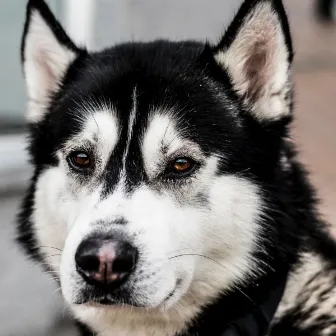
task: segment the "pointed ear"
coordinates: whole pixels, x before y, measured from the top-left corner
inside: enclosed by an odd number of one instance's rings
[[[220,66],[227,71],[231,80],[233,87],[256,119],[264,121],[278,120],[291,114],[291,68],[293,56],[292,46],[288,21],[281,0],[245,0],[238,13],[221,41],[213,50],[215,59]]]
[[[28,98],[28,120],[31,122],[36,122],[42,119],[50,102],[51,97],[57,90],[69,66],[75,59],[80,51],[69,38],[46,4],[43,0],[29,0],[27,7],[26,21],[22,40],[21,53],[22,64],[27,88]]]

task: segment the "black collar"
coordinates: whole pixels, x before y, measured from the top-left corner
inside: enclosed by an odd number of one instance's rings
[[[209,336],[266,336],[269,330],[270,326],[284,293],[287,281],[287,274],[279,281],[277,286],[271,291],[265,300],[258,304],[253,305],[252,309],[248,312],[226,324],[223,328],[220,333],[212,334],[210,329],[213,329],[209,325],[204,335]],[[95,335],[82,324],[78,324],[78,325],[82,336],[90,336]],[[194,335],[195,333],[189,331],[186,335]],[[203,331],[199,333],[196,332],[198,335],[203,336]]]

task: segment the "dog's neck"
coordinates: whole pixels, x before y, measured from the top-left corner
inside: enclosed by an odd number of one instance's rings
[[[189,336],[193,335],[204,336],[209,336],[209,330],[212,330],[211,335],[216,336],[265,336],[269,330],[270,325],[284,294],[288,276],[287,272],[275,282],[268,283],[263,280],[263,284],[257,284],[254,288],[250,288],[234,293],[229,296],[224,296],[202,314],[188,331],[187,333],[179,336]]]
[[[196,318],[187,331],[178,334],[175,336],[190,336],[194,335],[203,336],[208,336],[210,329],[213,336],[266,336],[272,320],[283,295],[287,280],[288,272],[277,278],[275,277],[265,279],[252,287],[249,287],[221,297]],[[111,330],[111,335],[107,329],[103,334],[97,333],[80,324],[79,328],[82,336],[103,336],[116,335],[115,330]],[[154,335],[160,335],[159,332]],[[126,331],[125,335],[129,335]],[[166,333],[161,334],[166,336]]]

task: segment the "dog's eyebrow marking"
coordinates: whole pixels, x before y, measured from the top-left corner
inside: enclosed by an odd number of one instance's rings
[[[96,109],[90,111],[86,109],[83,109],[81,114],[74,115],[74,118],[81,131],[67,142],[64,147],[65,152],[66,151],[74,150],[86,145],[95,148],[98,154],[101,168],[106,164],[118,141],[120,133],[118,122],[112,107],[98,106],[98,104]]]
[[[129,118],[128,125],[127,137],[127,141],[125,149],[122,160],[122,164],[121,177],[125,177],[126,165],[126,161],[128,156],[130,145],[132,139],[134,126],[136,121],[137,104],[137,100],[136,87],[134,87],[132,98],[132,106]]]

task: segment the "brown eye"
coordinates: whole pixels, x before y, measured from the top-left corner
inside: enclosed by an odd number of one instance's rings
[[[171,167],[170,173],[174,176],[179,177],[183,177],[193,172],[195,167],[195,163],[192,159],[186,158],[178,158],[172,162]]]
[[[75,152],[71,153],[68,159],[68,161],[70,165],[73,169],[81,171],[86,170],[91,167],[91,161],[90,157],[87,153],[77,151],[79,152]]]
[[[173,167],[176,172],[184,172],[190,169],[191,165],[191,161],[187,159],[182,158],[178,158],[180,159],[175,160],[174,165]]]

